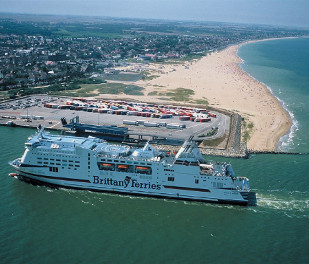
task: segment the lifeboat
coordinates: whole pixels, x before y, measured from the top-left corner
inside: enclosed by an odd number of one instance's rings
[[[18,176],[17,173],[9,173],[9,176],[14,177]]]
[[[128,169],[128,165],[120,164],[117,166],[119,169]]]
[[[104,167],[112,167],[113,164],[107,163],[102,163],[100,164]]]
[[[143,170],[143,171],[151,169],[149,167],[137,166],[136,169],[139,170]]]

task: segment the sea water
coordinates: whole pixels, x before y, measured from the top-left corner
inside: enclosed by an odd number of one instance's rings
[[[2,165],[0,171],[0,263],[7,263],[237,263],[309,263],[309,202],[308,165],[309,159],[308,155],[253,155],[249,160],[211,157],[211,159],[231,162],[238,176],[248,176],[252,189],[257,193],[258,205],[254,207],[247,207],[167,200],[118,195],[34,186],[7,176],[12,170],[7,162],[21,156],[24,150],[24,143],[29,135],[33,134],[35,130],[19,128],[0,127],[1,148],[0,159]],[[261,58],[261,63],[255,60],[250,71],[251,75],[268,85],[281,100],[287,105],[287,109],[292,112],[297,123],[297,129],[287,146],[291,150],[308,152],[308,120],[303,116],[308,115],[308,107],[303,98],[308,97],[308,84],[298,80],[295,76],[302,76],[300,72],[285,69],[285,63],[280,64],[280,59],[271,56],[277,52],[268,52],[268,47],[274,50],[289,47],[285,52],[292,51],[294,55],[289,58],[290,64],[298,65],[294,58],[304,59],[299,45],[308,39],[290,39],[244,45],[240,51],[247,71],[251,65],[251,58]],[[261,67],[269,67],[272,60],[273,75],[282,75],[277,77],[272,76],[272,83],[263,78]],[[284,80],[288,72],[295,79],[288,84]],[[274,78],[283,83],[277,87]],[[255,75],[255,66],[260,75]],[[305,50],[309,45],[302,45]],[[279,65],[284,66],[281,72]]]
[[[261,82],[267,85],[270,90],[279,100],[284,108],[288,111],[293,122],[293,125],[290,132],[280,140],[279,148],[286,151],[309,152],[309,61],[309,38],[286,39],[271,40],[253,43],[240,47],[238,54],[244,61],[241,65],[244,70]]]

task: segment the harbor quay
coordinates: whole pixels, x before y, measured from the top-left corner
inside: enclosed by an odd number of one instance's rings
[[[47,129],[58,130],[63,130],[68,133],[75,134],[82,132],[81,134],[92,134],[96,136],[100,136],[100,132],[102,127],[125,130],[124,137],[120,141],[126,141],[126,143],[143,143],[149,140],[152,144],[179,146],[187,139],[191,137],[199,143],[224,137],[229,138],[230,131],[231,115],[214,110],[210,110],[189,106],[161,105],[151,103],[116,101],[100,99],[94,99],[70,98],[42,95],[36,95],[0,103],[0,125],[8,125],[35,128],[39,126],[43,126]],[[113,139],[108,137],[104,139]]]

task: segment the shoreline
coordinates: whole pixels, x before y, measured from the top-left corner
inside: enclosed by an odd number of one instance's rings
[[[244,72],[252,78],[266,87],[273,97],[277,99],[284,111],[288,114],[290,121],[290,128],[284,133],[280,136],[279,137],[275,146],[274,151],[282,151],[282,147],[284,143],[289,141],[289,139],[293,138],[293,134],[297,128],[298,121],[294,118],[294,114],[289,110],[284,101],[273,93],[273,91],[270,86],[269,86],[261,81],[258,80],[246,71],[245,70],[242,66],[245,62],[239,55],[238,52],[239,52],[239,48],[245,45],[253,43],[268,41],[287,39],[295,39],[299,37],[285,37],[283,38],[273,38],[258,40],[254,40],[241,43],[240,43],[238,49],[237,47],[236,56],[242,61],[238,65]],[[283,139],[286,138],[287,136],[287,139]]]
[[[221,108],[241,114],[244,117],[248,124],[252,123],[253,127],[250,137],[247,143],[249,149],[256,151],[272,151],[276,150],[280,139],[291,132],[292,120],[288,111],[277,97],[273,95],[272,90],[264,84],[255,79],[246,72],[241,66],[242,60],[238,55],[238,49],[243,45],[260,41],[273,40],[271,39],[261,40],[246,42],[231,46],[218,52],[214,52],[200,59],[189,64],[177,65],[173,65],[174,70],[161,75],[157,78],[147,82],[138,82],[149,91],[167,91],[176,89],[180,87],[190,89],[194,91],[194,95],[191,99],[207,99],[211,106]]]

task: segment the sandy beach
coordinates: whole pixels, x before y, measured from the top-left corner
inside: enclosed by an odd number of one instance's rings
[[[254,150],[274,150],[279,139],[288,132],[291,126],[291,121],[288,113],[284,110],[279,102],[270,92],[267,87],[254,79],[240,68],[241,59],[237,55],[237,51],[240,45],[234,45],[222,51],[213,53],[197,61],[192,62],[179,65],[166,65],[162,70],[162,66],[158,66],[158,77],[149,81],[140,81],[135,84],[146,87],[146,94],[152,91],[163,92],[174,89],[181,88],[193,89],[195,93],[191,98],[196,100],[201,99],[206,99],[211,106],[233,111],[242,115],[245,119],[247,124],[252,122],[253,126],[248,143],[248,148]],[[152,101],[158,100],[157,96],[149,96],[146,98]]]

